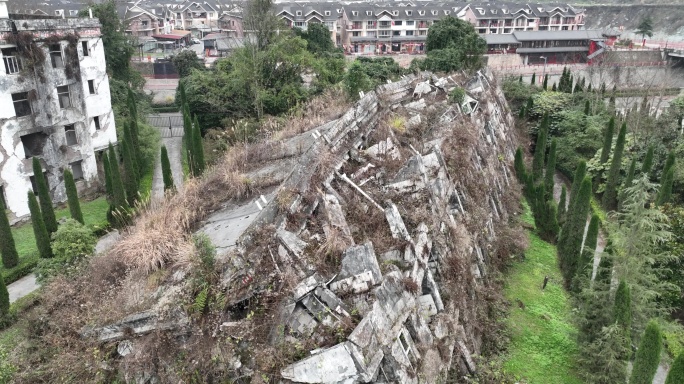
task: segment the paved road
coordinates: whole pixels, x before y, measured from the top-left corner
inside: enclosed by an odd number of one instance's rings
[[[182,187],[183,175],[181,157],[182,143],[183,137],[168,137],[162,139],[162,144],[166,146],[168,154],[175,186],[177,190]],[[164,193],[164,188],[160,157],[157,158],[153,179],[152,190],[152,195],[154,199],[159,199],[163,197]]]

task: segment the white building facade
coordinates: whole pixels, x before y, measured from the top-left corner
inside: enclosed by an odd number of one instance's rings
[[[67,200],[62,172],[69,168],[77,181],[77,189],[82,192],[99,186],[97,153],[107,148],[109,143],[116,143],[117,139],[99,20],[89,18],[53,19],[13,19],[5,12],[6,0],[0,0],[0,140],[0,190],[12,221],[29,215],[27,192],[35,187],[31,158],[36,157],[41,161],[54,203]],[[34,53],[42,49],[42,55]]]

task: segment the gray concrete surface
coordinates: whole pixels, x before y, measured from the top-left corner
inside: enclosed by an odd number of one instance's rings
[[[182,163],[181,158],[182,143],[183,137],[167,137],[162,139],[162,145],[166,146],[168,154],[175,186],[177,190],[182,187],[183,179]],[[164,187],[160,156],[156,160],[152,186],[152,197],[155,199],[159,199],[163,197],[164,193]]]

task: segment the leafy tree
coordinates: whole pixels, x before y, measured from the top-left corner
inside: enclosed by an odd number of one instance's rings
[[[194,50],[186,49],[171,57],[172,62],[178,73],[180,78],[186,77],[194,70],[204,70],[204,67]]]
[[[549,118],[547,114],[545,114],[538,132],[533,159],[533,169],[532,169],[535,182],[541,178],[544,167],[544,160],[546,153],[546,149],[548,133],[549,122]]]
[[[3,277],[0,274],[0,319],[8,315],[10,307],[9,293]]]
[[[649,38],[653,36],[653,22],[649,15],[648,17],[643,18],[637,27],[635,34],[640,35],[642,36],[642,40],[645,39],[645,36],[648,36]]]
[[[204,172],[205,166],[204,153],[201,134],[201,130],[196,117],[193,132],[193,138],[192,136],[193,144],[192,154],[193,156],[193,173],[197,178]]]
[[[353,100],[359,100],[359,92],[363,91],[367,91],[371,89],[372,85],[370,78],[364,71],[360,62],[355,60],[349,68],[344,78],[344,86],[349,98]]]
[[[18,263],[18,255],[8,218],[5,212],[4,199],[0,198],[0,253],[2,257],[2,266],[7,269],[15,267]]]
[[[580,188],[581,184],[584,179],[586,175],[586,163],[583,161],[581,161],[575,171],[573,178],[573,182],[571,186],[569,198],[569,204],[571,208],[573,205]]]
[[[53,258],[40,260],[34,272],[39,282],[44,282],[49,278],[59,274],[63,274],[68,276],[79,272],[78,268],[73,268],[77,263],[85,257],[93,254],[97,240],[93,233],[89,228],[78,222],[72,219],[67,219],[52,236],[52,249],[54,256]]]
[[[589,272],[588,276],[590,277],[593,270],[593,266],[598,237],[600,222],[598,215],[594,214],[591,219],[589,225],[582,250],[576,277],[578,281],[575,285],[575,290],[579,289],[579,280],[584,279],[587,271]]]
[[[483,55],[486,51],[486,42],[475,30],[471,23],[451,16],[447,16],[431,25],[428,32],[426,43],[427,58],[419,65],[420,68],[434,71],[449,72],[463,69],[468,70],[476,70],[484,65]]]
[[[514,163],[514,168],[516,175],[517,179],[523,184],[527,176],[523,158],[523,153],[521,147],[518,147],[515,154]]]
[[[659,206],[663,205],[669,202],[671,198],[674,178],[674,167],[670,167],[668,171],[665,173],[661,179],[661,187],[658,194],[656,204]]]
[[[29,191],[28,194],[29,209],[30,209],[32,225],[36,242],[39,252],[41,258],[49,258],[53,257],[50,242],[50,236],[45,226],[42,214],[35,195],[33,191]]]
[[[307,50],[314,54],[321,54],[333,52],[337,49],[336,48],[331,38],[331,32],[325,24],[321,23],[312,23],[308,25],[306,31],[298,28],[294,28],[295,33],[304,39],[307,43]]]
[[[627,346],[629,342],[625,337],[620,326],[616,324],[611,324],[600,329],[597,336],[594,340],[582,344],[578,360],[578,364],[581,368],[581,374],[585,383],[608,384],[624,383],[627,375],[627,363],[623,358],[628,352]],[[605,313],[606,308],[602,308]]]
[[[108,201],[111,202],[113,195],[112,179],[109,161],[109,158],[105,150],[102,157],[105,177],[105,189]]]
[[[619,282],[619,284],[615,294],[615,299],[613,311],[614,320],[621,328],[627,341],[631,340],[632,309],[631,308],[631,296],[629,287],[624,280]]]
[[[684,353],[680,353],[676,358],[671,366],[666,379],[665,384],[677,384],[684,383]]]
[[[70,170],[65,169],[63,175],[65,183],[66,191],[70,213],[72,218],[84,225],[84,221],[81,209],[77,191],[73,176]]]
[[[582,182],[575,201],[571,201],[571,206],[567,213],[566,221],[560,234],[557,248],[561,262],[561,269],[568,287],[578,270],[582,242],[585,228],[587,215],[590,209],[591,187],[591,180],[588,176]]]
[[[627,126],[624,122],[618,134],[618,135],[609,172],[605,191],[603,197],[603,206],[608,211],[617,209],[617,188],[625,142]]]
[[[662,337],[660,327],[653,319],[648,324],[645,330],[635,356],[634,366],[632,372],[629,382],[631,384],[650,384],[652,383],[660,361],[660,356],[662,348]]]
[[[547,194],[551,197],[553,197],[554,178],[555,174],[556,162],[556,151],[557,141],[556,139],[552,139],[548,157],[546,166],[545,177],[545,182]]]
[[[164,186],[164,190],[174,189],[174,182],[171,170],[170,162],[168,157],[167,148],[162,144],[161,151],[161,163]]]
[[[562,185],[561,190],[561,192],[558,205],[558,218],[557,220],[560,226],[564,225],[566,213],[567,199],[566,194],[567,196],[567,190],[565,185]]]
[[[622,209],[622,205],[625,199],[625,189],[632,185],[635,175],[636,159],[634,158],[631,162],[628,171],[627,175],[624,181],[621,189],[619,195],[619,209]]]
[[[641,171],[642,174],[650,174],[652,170],[654,154],[654,146],[651,144],[648,149],[643,161]]]
[[[51,198],[49,192],[47,181],[38,158],[33,157],[33,168],[35,181],[42,214],[45,224],[45,226],[49,233],[54,233],[57,229],[57,223]]]

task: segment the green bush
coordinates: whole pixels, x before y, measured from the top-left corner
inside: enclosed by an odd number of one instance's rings
[[[449,96],[449,100],[453,103],[455,103],[459,105],[462,104],[465,98],[466,93],[465,93],[464,89],[461,88],[457,86],[450,92]]]
[[[656,322],[652,319],[648,324],[640,342],[639,347],[636,353],[633,369],[629,382],[631,384],[651,384],[657,370],[660,360],[660,356],[662,348],[662,338],[660,328]]]
[[[93,254],[97,240],[92,231],[87,227],[72,219],[67,219],[52,236],[52,249],[55,257],[48,260],[41,260],[36,269],[36,274],[39,281],[43,281],[50,277],[60,273],[70,274],[72,268],[85,257]]]

